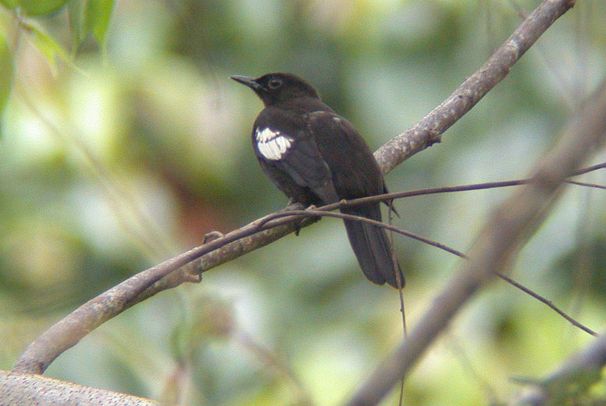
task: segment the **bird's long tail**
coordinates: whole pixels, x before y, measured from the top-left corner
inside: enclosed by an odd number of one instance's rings
[[[385,229],[370,224],[352,220],[344,220],[349,240],[361,268],[367,278],[374,283],[382,285],[386,282],[397,289],[398,285],[396,277],[396,272],[398,273],[403,287],[404,285],[404,278],[401,270],[399,264],[392,259],[392,248]],[[342,209],[342,213],[361,216],[381,222],[380,204],[376,203],[371,205]]]

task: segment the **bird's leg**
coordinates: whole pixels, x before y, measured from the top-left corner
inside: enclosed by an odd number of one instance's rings
[[[288,202],[286,207],[280,211],[304,210],[305,208],[304,204],[301,203],[296,201],[291,198]]]

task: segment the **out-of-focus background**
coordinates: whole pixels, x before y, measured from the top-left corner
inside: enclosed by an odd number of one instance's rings
[[[250,129],[261,104],[250,90],[227,79],[231,74],[258,75],[271,71],[291,71],[313,82],[329,105],[353,122],[374,149],[417,122],[479,66],[539,1],[166,0],[12,1],[0,1],[0,104],[2,111],[0,154],[0,369],[9,369],[25,346],[46,328],[84,302],[135,273],[198,244],[212,230],[227,232],[285,205],[287,200],[263,175],[251,150]],[[397,291],[368,283],[358,267],[340,222],[326,219],[300,232],[206,273],[201,284],[182,286],[149,299],[102,326],[52,364],[47,375],[83,384],[191,405],[340,404],[403,337]],[[606,2],[584,1],[558,21],[500,84],[436,144],[398,167],[385,178],[391,191],[521,178],[554,142],[561,127],[604,75],[606,56]],[[499,280],[472,301],[415,369],[405,386],[406,405],[481,404],[508,400],[521,389],[512,377],[540,377],[589,340],[588,335],[574,328],[542,304]],[[512,275],[596,330],[604,329],[606,298],[606,220],[604,191],[570,186],[555,210],[515,263]],[[396,225],[465,251],[490,212],[511,190],[488,190],[398,200]],[[405,296],[409,329],[461,264],[455,256],[397,236],[397,252],[407,277]],[[605,173],[591,173],[582,179],[605,184]],[[606,161],[605,151],[597,151],[592,163]]]

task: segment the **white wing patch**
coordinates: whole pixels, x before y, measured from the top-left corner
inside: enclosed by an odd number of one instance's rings
[[[272,160],[280,160],[286,154],[292,143],[293,139],[277,131],[272,130],[269,128],[260,129],[259,127],[256,131],[255,136],[256,141],[259,152],[267,159]]]

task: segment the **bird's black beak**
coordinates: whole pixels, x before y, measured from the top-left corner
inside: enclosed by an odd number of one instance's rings
[[[262,87],[254,78],[250,77],[237,75],[232,75],[234,76],[230,76],[230,78],[250,88],[255,91],[261,90],[263,88]]]

